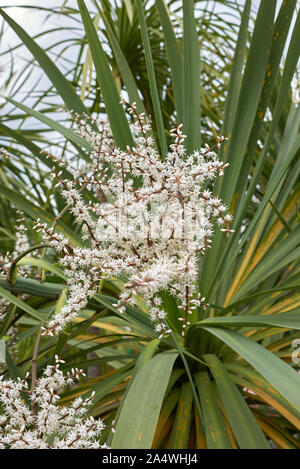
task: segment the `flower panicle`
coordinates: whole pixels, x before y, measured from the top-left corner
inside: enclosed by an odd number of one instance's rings
[[[66,305],[50,321],[43,333],[52,335],[62,331],[67,323],[73,319],[97,291],[97,285],[102,278],[117,277],[122,273],[127,276],[123,291],[114,306],[119,314],[125,314],[127,306],[134,306],[140,294],[150,311],[150,317],[159,336],[165,335],[170,330],[165,310],[160,300],[160,291],[165,290],[172,292],[183,312],[182,330],[183,336],[189,324],[188,315],[192,308],[206,307],[199,299],[196,289],[197,258],[210,248],[215,225],[228,235],[232,233],[231,225],[232,217],[227,208],[218,197],[214,196],[210,188],[215,178],[222,175],[229,164],[219,161],[216,152],[227,139],[219,136],[216,143],[187,155],[184,144],[185,138],[181,124],[174,123],[170,133],[173,143],[162,161],[150,134],[150,122],[144,113],[138,115],[136,103],[130,104],[123,100],[133,121],[132,130],[135,145],[122,150],[114,145],[108,122],[92,121],[89,117],[75,116],[79,135],[88,140],[92,147],[92,161],[69,179],[63,177],[62,170],[53,169],[53,174],[69,209],[80,226],[84,247],[73,247],[61,233],[38,221],[36,227],[46,241],[61,255],[70,291]],[[95,196],[93,201],[86,201],[83,190],[88,186]]]

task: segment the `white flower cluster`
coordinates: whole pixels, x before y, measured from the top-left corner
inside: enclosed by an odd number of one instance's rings
[[[0,255],[0,274],[7,276],[9,272],[11,265],[12,261],[18,256],[25,251],[30,247],[28,239],[26,233],[27,230],[23,223],[24,220],[21,212],[17,212],[21,217],[17,220],[16,239],[14,249],[12,253],[8,252],[4,255]],[[3,298],[0,298],[0,322],[4,318],[8,307],[10,303],[9,301]],[[21,277],[25,277],[30,271],[30,266],[23,266],[18,269],[18,275]]]
[[[91,165],[73,172],[74,180],[61,179],[62,172],[55,174],[62,188],[62,193],[76,220],[82,227],[82,234],[85,247],[72,247],[63,235],[56,233],[38,220],[36,225],[46,241],[62,254],[62,262],[66,269],[69,284],[71,288],[67,304],[49,323],[44,333],[53,334],[62,330],[67,322],[73,318],[95,292],[95,287],[101,278],[116,277],[122,273],[127,275],[128,280],[116,306],[121,313],[125,313],[127,305],[134,305],[138,294],[142,295],[148,306],[155,329],[161,336],[169,331],[166,315],[160,296],[161,290],[168,290],[174,295],[183,311],[182,335],[189,324],[188,315],[194,309],[205,305],[205,299],[195,291],[195,281],[197,274],[197,257],[210,247],[214,222],[223,227],[220,229],[228,234],[233,231],[228,227],[232,218],[219,198],[213,196],[209,187],[216,176],[223,175],[226,165],[219,161],[214,150],[219,148],[225,138],[219,138],[212,148],[207,145],[202,149],[187,156],[184,145],[185,138],[179,125],[170,131],[174,140],[166,156],[161,158],[149,133],[150,125],[144,114],[138,115],[134,104],[128,107],[135,119],[131,129],[135,142],[134,146],[123,151],[113,145],[110,128],[107,123],[101,123],[101,131],[96,132],[93,125],[84,119],[78,119],[80,135],[89,140],[93,147],[93,161]],[[82,194],[86,186],[92,188],[99,201],[86,203]]]
[[[59,406],[59,391],[68,385],[73,385],[81,376],[85,376],[82,370],[75,369],[65,376],[59,368],[60,363],[65,363],[56,357],[56,364],[52,366],[47,366],[42,377],[36,381],[33,391],[29,391],[28,381],[29,373],[22,381],[19,377],[18,381],[5,380],[0,376],[0,402],[2,410],[0,414],[0,449],[90,449],[107,448],[99,443],[99,438],[105,426],[101,420],[86,416],[88,408],[92,404],[93,394],[84,401],[79,396],[68,406]],[[23,395],[27,395],[31,406],[27,405]]]

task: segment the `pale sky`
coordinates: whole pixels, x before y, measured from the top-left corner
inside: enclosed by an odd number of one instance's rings
[[[39,0],[0,0],[0,7],[10,7],[5,9],[6,12],[31,35],[34,35],[40,32],[44,18],[44,13],[39,11],[34,12],[33,10],[29,10],[21,6],[44,6],[48,8],[55,7],[60,4],[60,0],[45,0],[47,1]],[[6,28],[5,41],[7,43],[13,43],[15,39],[15,36],[11,28]]]
[[[47,8],[60,7],[64,2],[64,0],[0,0],[0,7],[7,7],[6,12],[31,35],[34,35],[38,33],[44,28],[43,24],[45,17],[45,13],[43,12],[30,10],[21,6],[42,6]],[[11,29],[7,27],[4,42],[6,44],[14,44],[15,39],[15,35]],[[66,4],[70,7],[77,7],[77,3],[76,0],[67,0]],[[259,6],[260,0],[253,0],[253,6],[255,7]],[[60,18],[58,14],[55,19],[55,24],[59,24]],[[66,17],[61,17],[63,22]],[[244,0],[239,0],[242,4]],[[220,10],[223,6],[219,6]]]
[[[70,26],[74,27],[74,21],[68,20],[65,15],[52,15],[46,21],[46,14],[44,11],[34,10],[24,7],[34,6],[39,7],[52,8],[56,7],[57,11],[64,3],[69,7],[77,7],[77,0],[0,0],[0,7],[9,7],[4,9],[19,25],[23,27],[28,34],[32,36],[52,28],[68,25],[69,21]],[[10,27],[6,25],[5,32],[0,39],[0,53],[19,43],[19,39]],[[32,59],[31,55],[24,46],[13,53],[14,62],[18,68],[25,65],[24,60]],[[61,33],[55,32],[55,39],[53,35],[39,38],[37,41],[40,46],[46,48],[48,44],[55,42],[58,39],[64,39],[68,33],[62,31]],[[10,70],[9,58],[6,54],[4,58],[0,56],[0,68],[3,71],[0,75],[0,88]],[[44,73],[39,84],[42,86],[47,82],[47,78]],[[253,0],[252,2],[254,9],[259,6],[261,0]],[[224,6],[217,3],[217,10],[224,11]],[[279,8],[282,0],[277,0]],[[72,31],[71,37],[77,34]],[[239,0],[242,5],[245,0]],[[87,0],[87,5],[89,5],[89,0]],[[55,57],[49,55],[52,59]],[[63,63],[59,64],[63,67]]]

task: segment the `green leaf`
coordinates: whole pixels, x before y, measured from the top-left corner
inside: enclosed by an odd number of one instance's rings
[[[157,334],[154,333],[153,327],[148,315],[145,314],[142,310],[128,306],[126,309],[126,319],[130,322],[149,337],[156,338]],[[124,313],[119,313],[118,309],[113,305],[116,303],[116,299],[103,294],[99,295],[95,295],[93,298],[98,302],[121,317],[124,317]]]
[[[223,181],[222,188],[222,198],[226,204],[231,204],[235,188],[243,161],[243,156],[245,153],[248,140],[256,113],[266,72],[272,38],[274,16],[276,7],[276,0],[262,0],[256,20],[254,31],[243,80],[234,124],[228,152],[231,157],[227,160],[230,164],[230,171],[226,171]]]
[[[136,3],[139,20],[141,31],[145,55],[148,76],[154,113],[158,134],[161,152],[163,159],[167,152],[167,144],[165,135],[164,130],[164,126],[162,114],[156,80],[151,49],[144,12],[144,7],[141,0],[136,0]]]
[[[244,159],[237,186],[235,196],[237,199],[235,203],[235,207],[239,206],[239,201],[244,195],[246,185],[257,146],[257,142],[264,124],[264,118],[267,108],[270,104],[273,89],[280,72],[280,64],[290,26],[293,20],[296,0],[289,0],[287,3],[283,1],[274,26],[272,45],[266,70],[266,74],[260,100],[255,119],[247,147],[247,151]]]
[[[299,259],[300,251],[299,245],[300,233],[300,225],[284,239],[272,249],[268,251],[261,261],[240,287],[237,293],[234,297],[235,301],[242,297],[256,285],[258,285],[272,274],[280,270],[294,260]]]
[[[148,343],[144,348],[138,358],[135,365],[132,375],[132,377],[127,387],[122,400],[118,409],[115,419],[116,425],[118,422],[119,416],[122,410],[125,401],[131,386],[133,383],[135,377],[140,369],[151,359],[155,352],[160,342],[158,339],[154,339]],[[113,437],[113,433],[111,431],[107,444],[110,445]]]
[[[168,8],[165,0],[156,0],[158,10],[164,34],[164,38],[170,66],[175,102],[175,107],[177,115],[177,119],[179,123],[183,123],[183,60],[182,55],[178,46],[176,38],[171,21]]]
[[[276,0],[261,0],[260,6],[256,20],[250,48],[242,81],[238,102],[232,105],[236,109],[234,121],[232,125],[232,133],[227,151],[228,156],[227,160],[230,165],[222,180],[220,195],[225,204],[233,207],[233,199],[235,188],[239,178],[247,145],[258,107],[267,67],[273,32],[273,24],[276,5]],[[215,235],[212,247],[207,254],[205,258],[205,266],[202,278],[201,292],[208,298],[208,293],[216,283],[213,280],[216,275],[216,265],[220,264],[220,257],[219,253],[222,249],[223,233],[217,231]],[[231,122],[231,115],[228,116]],[[224,122],[224,126],[228,125]]]
[[[1,296],[17,306],[18,307],[29,314],[31,316],[41,321],[41,322],[45,322],[45,316],[44,316],[21,300],[6,290],[4,288],[0,287],[0,296]]]
[[[172,423],[172,419],[171,415],[178,402],[179,397],[180,393],[180,388],[174,388],[167,397],[164,402],[160,415],[156,430],[155,435],[152,446],[154,448],[160,447],[159,443],[168,433],[168,424]]]
[[[207,372],[201,372],[194,375],[197,386],[199,392],[204,419],[204,425],[208,449],[232,449],[232,446],[221,411],[220,407],[219,407],[215,393]]]
[[[124,2],[127,12],[128,17],[131,24],[133,23],[133,6],[131,2],[131,0],[124,0]]]
[[[107,35],[112,49],[117,63],[129,97],[130,103],[136,102],[136,108],[138,113],[145,112],[145,108],[143,102],[140,97],[135,79],[129,66],[125,56],[119,43],[115,35],[105,14],[102,14],[101,16],[105,25]]]
[[[67,288],[64,288],[62,291],[61,295],[60,295],[58,300],[55,306],[55,315],[60,313],[63,307],[65,306],[67,302],[67,298],[68,290]]]
[[[224,329],[205,326],[203,328],[221,340],[249,363],[268,381],[299,411],[300,409],[300,396],[299,392],[300,386],[300,375],[290,366],[281,360],[274,354],[262,346],[248,338],[234,331]]]
[[[201,107],[200,84],[200,51],[194,15],[194,0],[183,0],[183,14],[184,36],[183,81],[183,124],[184,133],[187,137],[185,142],[186,148],[188,154],[200,149],[201,143]]]
[[[60,293],[64,287],[64,285],[53,283],[43,282],[42,285],[39,281],[27,278],[18,278],[13,286],[7,281],[5,277],[0,276],[0,286],[6,290],[16,293],[23,293],[44,298],[53,299],[57,298]]]
[[[177,408],[175,420],[173,427],[173,431],[172,435],[171,446],[172,449],[183,449],[188,447],[190,432],[191,419],[193,399],[193,392],[189,382],[185,382],[181,387]]]
[[[27,200],[19,195],[18,193],[0,184],[0,195],[11,201],[15,206],[18,209],[24,212],[28,215],[34,220],[41,219],[41,222],[45,222],[49,225],[52,225],[55,219],[55,216],[38,206],[33,204],[30,200]],[[64,223],[60,219],[56,226],[60,230],[64,233],[66,237],[74,243],[78,245],[80,242],[79,236]]]
[[[106,108],[106,110],[110,123],[113,135],[117,146],[124,150],[128,146],[133,146],[133,141],[128,122],[126,118],[125,112],[120,102],[120,97],[116,87],[112,72],[109,65],[108,59],[103,49],[96,31],[95,27],[83,0],[78,0],[78,4],[83,23],[85,29],[90,50],[92,55],[98,81]]]
[[[181,315],[177,306],[177,303],[175,298],[168,291],[164,290],[160,292],[160,293],[163,303],[163,307],[167,314],[168,322],[169,325],[172,330],[181,333],[181,331],[182,325],[178,319]]]
[[[94,402],[101,400],[104,397],[116,386],[124,380],[130,375],[132,367],[133,367],[133,363],[131,362],[120,368],[106,379],[96,383],[91,386],[89,392],[88,390],[87,396],[89,396],[91,391],[95,391]]]
[[[229,372],[231,377],[238,385],[246,388],[254,392],[275,409],[294,425],[300,431],[300,412],[295,409],[295,407],[290,405],[286,399],[258,373],[251,368],[242,364],[241,365],[234,363],[224,363],[224,365]]]
[[[42,149],[34,143],[29,139],[24,136],[19,130],[17,131],[11,129],[2,123],[0,121],[0,129],[2,129],[4,135],[8,135],[14,139],[18,143],[28,149],[30,153],[38,159],[46,166],[50,169],[55,168],[57,173],[62,170],[62,178],[66,179],[66,178],[70,179],[72,176],[69,171],[61,166],[55,161],[49,158],[44,154],[42,153]],[[86,189],[82,193],[91,201],[91,195],[90,190],[88,193]]]
[[[17,107],[21,109],[26,113],[34,117],[48,126],[48,127],[64,136],[65,138],[74,143],[80,147],[84,147],[90,151],[93,149],[92,145],[84,139],[82,138],[73,131],[46,116],[44,112],[40,112],[33,109],[8,97],[4,98],[12,104]]]
[[[93,64],[93,62],[91,52],[89,46],[86,52],[86,55],[82,70],[81,77],[82,75],[81,84],[81,99],[84,103],[86,88],[90,89],[92,80]],[[94,18],[93,23],[97,31],[99,24],[100,16],[99,12]],[[88,74],[89,76],[89,82],[87,85]]]
[[[248,36],[249,35],[248,26],[251,10],[251,4],[252,0],[247,0],[245,4],[242,17],[234,55],[227,96],[224,113],[224,120],[221,134],[227,137],[232,135],[232,130],[236,113],[238,106],[241,85],[243,76],[244,58],[246,53]],[[228,152],[229,144],[227,143],[221,147],[219,155],[220,160],[226,162],[228,158]],[[215,182],[218,188],[221,186],[221,179]]]
[[[5,362],[11,376],[14,380],[16,380],[20,377],[18,369],[15,364],[11,356],[7,347],[6,348],[5,353],[6,357],[5,358]],[[29,403],[29,399],[28,395],[24,395],[24,399],[27,403],[28,404]]]
[[[148,361],[152,358],[156,351],[160,343],[160,339],[153,339],[146,345],[142,352],[137,360],[135,368],[133,374],[133,379],[136,375]]]
[[[18,261],[17,265],[29,265],[37,267],[53,273],[59,277],[66,280],[66,276],[63,272],[63,271],[46,261],[42,259],[30,257],[25,257]]]
[[[241,449],[270,449],[269,445],[263,433],[255,419],[252,413],[238,389],[231,379],[226,369],[219,359],[214,355],[205,355],[204,358],[208,364],[217,384],[219,391],[220,398],[224,407],[228,421],[232,429],[236,439]]]
[[[211,326],[227,326],[258,327],[266,327],[273,326],[286,328],[291,329],[300,330],[300,309],[296,309],[294,310],[279,314],[273,315],[251,315],[222,317],[208,318],[201,321],[191,326],[190,329],[193,329],[194,327]]]
[[[280,184],[285,173],[296,155],[300,145],[300,136],[296,137],[291,141],[276,164],[268,181],[264,196],[254,215],[242,237],[237,236],[245,214],[248,208],[266,160],[267,159],[287,96],[290,89],[290,84],[299,58],[300,48],[300,13],[299,11],[290,41],[282,77],[280,81],[277,98],[271,124],[263,149],[260,154],[250,181],[240,206],[239,212],[235,217],[234,225],[236,232],[227,242],[227,244],[221,256],[215,255],[215,249],[217,249],[221,239],[219,233],[216,233],[213,247],[206,256],[205,271],[203,275],[203,286],[209,284],[211,289],[217,289],[219,284],[224,278],[228,274],[228,270],[253,231],[257,226],[257,222],[262,215],[274,193]],[[261,230],[265,225],[266,221],[262,220],[261,225]],[[228,259],[227,265],[224,269],[224,264]],[[256,242],[260,239],[257,235]],[[227,185],[232,183],[228,180]],[[203,292],[208,296],[206,291]]]
[[[122,410],[119,417],[118,423],[112,444],[112,449],[147,449],[151,447],[160,411],[173,366],[178,354],[173,352],[163,352],[153,358],[144,365],[137,374],[132,384],[128,394],[124,402]]]
[[[230,262],[221,272],[221,268],[225,259],[229,257],[231,262],[235,259],[243,246],[249,238],[251,232],[257,225],[257,223],[273,194],[280,183],[281,179],[296,156],[300,146],[300,134],[293,143],[289,151],[285,154],[285,158],[282,162],[280,168],[274,176],[269,179],[265,195],[262,200],[242,237],[237,240],[233,249],[230,252],[230,240],[225,249],[218,266],[211,278],[211,286],[217,287],[219,282],[228,274],[228,270],[230,266]]]

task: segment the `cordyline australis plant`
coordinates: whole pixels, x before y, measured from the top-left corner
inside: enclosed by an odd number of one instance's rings
[[[83,376],[85,376],[84,371],[76,368],[64,375],[60,368],[60,364],[65,362],[56,356],[56,364],[47,366],[42,376],[30,388],[28,383],[29,373],[27,373],[24,379],[19,378],[17,381],[5,380],[0,375],[0,404],[3,409],[3,413],[0,417],[0,449],[95,449],[108,447],[99,443],[99,438],[105,426],[101,420],[86,416],[89,407],[92,403],[94,394],[84,400],[80,397],[76,398],[73,403],[68,406],[59,406],[59,391],[67,386],[71,386]],[[29,404],[23,399],[26,394],[29,398]]]
[[[0,274],[1,294],[9,303],[3,328],[17,324],[19,360],[8,361],[4,368],[5,378],[25,375],[31,365],[33,342],[42,321],[45,327],[38,358],[39,374],[57,352],[71,366],[81,368],[95,364],[99,367],[95,382],[88,379],[61,397],[60,403],[70,402],[72,396],[90,389],[96,391],[91,415],[116,422],[116,434],[102,437],[113,448],[269,448],[272,441],[280,448],[299,448],[300,408],[298,363],[292,360],[293,340],[299,338],[299,232],[299,177],[300,120],[299,89],[295,74],[299,57],[300,17],[295,1],[260,0],[255,22],[251,22],[253,1],[245,0],[238,35],[233,39],[229,23],[229,58],[206,34],[212,22],[204,23],[202,14],[194,15],[197,1],[183,0],[173,16],[174,1],[131,2],[133,17],[126,2],[100,2],[99,12],[89,11],[85,0],[77,0],[84,29],[78,59],[64,75],[32,38],[0,8],[0,14],[34,56],[67,108],[80,115],[106,112],[110,125],[77,117],[82,137],[55,120],[57,106],[49,111],[48,94],[40,94],[37,104],[46,104],[41,112],[9,98],[12,105],[43,123],[37,142],[25,124],[15,133],[9,113],[7,126],[1,124],[1,138],[6,149],[5,169],[8,175],[0,186],[4,214],[1,227],[15,218],[15,206],[32,219],[40,218],[46,244],[59,249],[66,276],[56,264],[52,249],[41,259],[24,258],[12,261],[8,278]],[[56,159],[53,163],[40,152],[40,144],[49,145],[49,128],[68,139],[68,145],[61,147],[61,140],[50,142],[64,152],[61,159],[78,161],[94,148],[91,164],[78,169]],[[199,45],[203,55],[203,36],[230,74],[210,68],[215,78],[205,80],[205,60],[200,71]],[[75,93],[85,80],[81,48],[86,45],[95,67],[87,104]],[[56,165],[58,189],[49,190],[46,170],[42,178],[33,171],[27,188],[20,166],[32,168]],[[119,102],[119,89],[126,90],[127,101],[137,103],[132,137],[127,116]],[[173,143],[168,155],[167,136],[173,114],[183,125],[184,138],[176,123]],[[214,135],[231,137],[220,149],[218,163],[213,148],[200,150],[200,137],[212,147],[221,143]],[[148,81],[145,89],[123,45],[127,44]],[[100,13],[107,35],[105,51],[94,24]],[[19,265],[34,266],[31,278],[16,278]],[[137,115],[145,111],[153,118],[153,146],[149,136],[149,121]],[[152,12],[156,14],[158,44],[154,45],[147,34],[155,29]],[[165,68],[157,67],[158,51],[164,51]],[[234,213],[234,223],[230,224],[224,204]],[[215,178],[228,162],[231,168],[221,177]],[[22,355],[24,337],[29,339],[30,346]],[[132,30],[140,46],[132,49]],[[220,230],[230,231],[232,226],[236,231],[228,238]],[[60,186],[72,214],[67,212]],[[30,295],[23,303],[16,295]],[[43,269],[40,277],[33,278],[37,269]],[[157,157],[156,144],[164,158]],[[92,324],[97,332],[88,331]]]
[[[114,145],[108,122],[95,122],[77,117],[79,135],[91,143],[93,150],[92,163],[77,170],[68,164],[68,170],[73,173],[73,180],[61,179],[62,172],[54,173],[69,208],[82,228],[83,247],[73,247],[66,238],[44,223],[37,221],[36,226],[47,243],[62,255],[61,263],[65,267],[70,293],[66,304],[49,322],[43,333],[49,335],[57,334],[87,305],[88,301],[97,291],[101,280],[126,274],[127,280],[118,302],[114,305],[120,313],[125,313],[127,305],[135,306],[137,295],[141,295],[145,301],[159,339],[171,332],[166,314],[159,295],[162,290],[167,290],[177,299],[182,310],[182,336],[189,323],[188,318],[194,309],[205,306],[205,299],[196,291],[197,259],[210,246],[214,222],[222,226],[221,230],[228,234],[232,231],[229,226],[232,216],[226,213],[227,209],[218,198],[213,196],[207,186],[218,175],[223,175],[226,165],[219,161],[214,149],[220,147],[225,138],[221,136],[213,148],[206,147],[189,155],[186,154],[181,124],[170,131],[174,142],[162,161],[149,134],[150,124],[144,113],[138,115],[134,102],[128,109],[135,118],[130,130],[134,137],[134,146],[123,152]],[[86,204],[81,195],[82,188],[91,185],[102,201]],[[91,124],[96,124],[101,131],[95,131]]]

